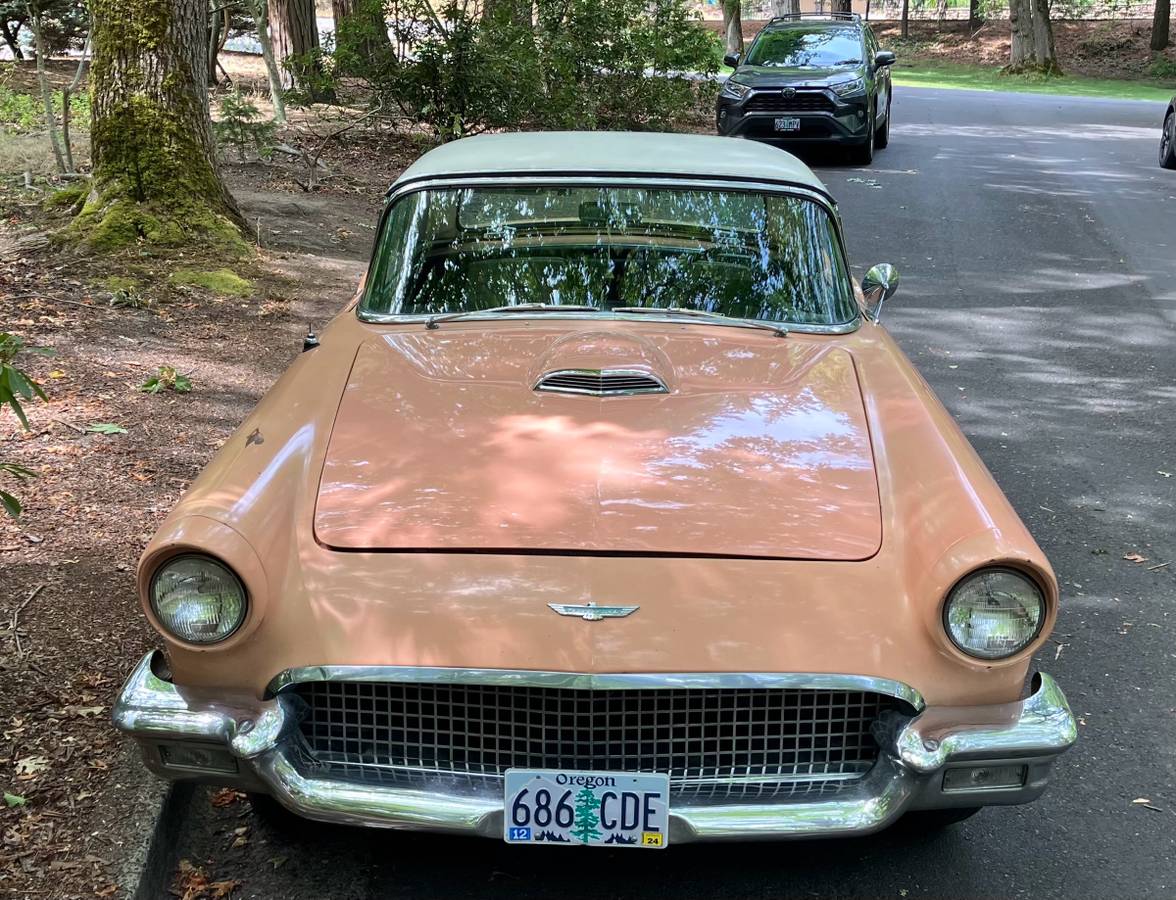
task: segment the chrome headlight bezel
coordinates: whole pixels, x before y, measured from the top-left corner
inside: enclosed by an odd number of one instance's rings
[[[239,632],[248,620],[251,606],[249,593],[243,581],[230,565],[215,557],[204,553],[188,552],[169,557],[158,564],[152,574],[147,587],[147,599],[155,624],[167,637],[184,644],[197,647],[209,647],[223,643]],[[158,589],[162,577],[179,564],[197,562],[209,568],[212,574],[225,580],[237,593],[237,613],[229,628],[220,630],[207,639],[199,637],[191,628],[186,630],[176,627],[178,619],[161,608],[161,600]]]
[[[864,77],[865,76],[834,84],[830,86],[834,93],[841,97],[855,96],[866,92],[866,81]]]
[[[940,619],[943,630],[951,646],[970,659],[987,663],[1000,663],[1020,656],[1037,641],[1050,617],[1050,612],[1048,595],[1036,578],[1025,571],[1009,566],[998,566],[981,567],[968,573],[956,581],[947,593],[943,602]],[[961,591],[969,587],[977,580],[992,575],[1010,576],[1020,581],[1026,590],[1022,595],[1031,599],[1036,607],[1036,618],[1032,622],[1033,630],[1012,649],[986,650],[968,643],[953,626],[952,613],[954,604],[961,599]],[[1029,606],[1023,603],[1022,607],[1028,611]]]
[[[732,76],[726,80],[721,91],[721,96],[730,99],[738,101],[745,99],[752,90],[751,86],[735,81]]]

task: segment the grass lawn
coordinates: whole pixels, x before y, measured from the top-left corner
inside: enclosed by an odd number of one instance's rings
[[[893,68],[894,84],[922,87],[966,89],[997,92],[1013,92],[1125,99],[1168,101],[1176,91],[1176,84],[1164,84],[1157,82],[1101,79],[1079,76],[1064,76],[1050,78],[1000,75],[998,69],[980,66],[919,61],[908,66],[899,64]]]

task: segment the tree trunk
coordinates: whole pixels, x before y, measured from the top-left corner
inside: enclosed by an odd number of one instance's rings
[[[901,37],[905,39],[909,37],[909,0],[902,0],[901,21]],[[1016,2],[1016,0],[1011,0],[1011,2]]]
[[[279,67],[282,86],[287,89],[295,87],[305,89],[309,87],[305,82],[303,71],[306,66],[317,67],[317,61],[309,61],[307,55],[320,49],[320,45],[314,0],[269,0],[268,6],[269,10],[268,20],[274,55]]]
[[[52,95],[48,80],[45,64],[47,56],[43,39],[42,23],[30,4],[26,4],[29,15],[28,24],[33,36],[36,53],[36,64],[37,76],[45,117],[48,136],[59,174],[66,174],[67,168],[60,142],[57,119],[53,108]]]
[[[1011,40],[1009,70],[1018,72],[1036,61],[1035,30],[1033,26],[1032,4],[1035,0],[1009,0]]]
[[[390,49],[391,42],[381,0],[333,0],[333,11],[335,26],[336,48],[345,47],[365,60],[369,60]]]
[[[267,5],[266,0],[247,0],[262,49],[263,61],[266,69],[272,104],[274,109],[274,121],[281,126],[287,122],[281,75],[276,59],[274,48],[270,33],[266,9]]]
[[[19,34],[21,29],[21,25],[18,21],[14,30],[10,30],[8,21],[0,20],[0,34],[12,53],[15,60],[24,60],[23,50],[19,42]]]
[[[840,13],[852,13],[852,0],[833,0],[833,12]]]
[[[973,28],[982,21],[980,0],[969,0],[969,23]]]
[[[89,0],[93,19],[91,81],[93,178],[90,196],[72,227],[74,235],[96,249],[113,250],[144,240],[157,245],[188,246],[199,244],[221,250],[247,252],[240,230],[244,223],[217,171],[208,105],[207,72],[207,0]]]
[[[744,47],[741,16],[741,0],[722,0],[723,25],[725,38],[725,53],[742,55]]]
[[[1030,0],[1032,5],[1034,38],[1035,60],[1037,67],[1043,72],[1059,75],[1060,71],[1057,61],[1055,44],[1050,17],[1049,0]]]
[[[799,0],[772,0],[769,13],[773,16],[779,16],[794,15],[800,13],[800,5]]]
[[[1170,44],[1170,27],[1171,7],[1170,0],[1155,0],[1150,48],[1155,53],[1163,50]]]

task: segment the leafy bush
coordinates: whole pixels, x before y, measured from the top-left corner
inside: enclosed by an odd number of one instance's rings
[[[685,0],[446,0],[435,7],[430,0],[391,0],[378,12],[342,23],[324,73],[356,75],[368,83],[382,105],[428,125],[438,138],[451,139],[496,128],[664,129],[697,103],[701,94],[714,89],[693,73],[717,71],[712,36]],[[393,23],[393,41],[381,41],[370,23],[382,19]]]
[[[44,348],[28,346],[20,337],[7,333],[0,333],[0,408],[9,407],[27,431],[29,425],[22,403],[37,397],[43,400],[47,398],[39,384],[14,365],[17,356],[26,351],[48,355],[52,352]],[[23,466],[14,463],[0,461],[0,472],[17,480],[22,480],[35,476],[34,472]],[[20,516],[21,505],[17,498],[4,490],[0,490],[0,505],[12,517]]]
[[[78,48],[84,39],[88,29],[89,18],[85,3],[78,0],[35,0],[31,5],[40,15],[42,23],[42,37],[50,53],[58,53],[72,47]],[[27,34],[30,6],[27,0],[0,0],[0,18],[6,26],[0,33],[16,59],[23,59],[28,48],[21,45]]]
[[[1149,66],[1148,71],[1149,76],[1161,80],[1166,80],[1176,79],[1176,61],[1159,54],[1156,54]]]
[[[17,131],[25,132],[36,131],[45,128],[45,117],[41,99],[34,95],[14,91],[0,84],[0,125],[8,126]],[[89,96],[84,92],[71,96],[71,117],[88,124],[91,112]],[[59,91],[53,95],[54,110],[60,116],[63,106],[63,94]]]
[[[160,366],[156,375],[150,378],[140,386],[139,391],[151,394],[157,394],[168,388],[177,393],[189,393],[192,389],[192,384],[188,377],[178,372],[174,366]]]
[[[259,157],[268,158],[272,155],[276,129],[274,121],[265,120],[256,105],[243,96],[238,88],[225,96],[220,104],[220,118],[213,123],[213,129],[218,143],[222,148],[228,146],[235,148],[241,162],[245,161],[247,151],[253,150]]]

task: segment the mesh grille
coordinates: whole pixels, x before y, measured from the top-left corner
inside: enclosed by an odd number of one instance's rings
[[[568,370],[547,373],[539,381],[535,389],[540,391],[585,394],[601,396],[611,394],[663,393],[667,390],[664,384],[656,377],[639,371],[605,370],[600,371],[578,370]]]
[[[835,111],[835,104],[824,93],[813,91],[808,92],[797,92],[794,96],[786,97],[778,92],[754,94],[745,104],[745,111],[752,112],[790,113],[831,112]]]
[[[869,692],[763,689],[656,689],[590,690],[510,686],[395,683],[325,682],[298,684],[293,689],[307,704],[300,726],[310,755],[330,777],[403,783],[456,779],[469,786],[500,792],[502,775],[511,767],[669,773],[675,796],[727,799],[835,792],[861,778],[873,766],[878,750],[869,730],[882,710],[902,707],[901,701]]]

